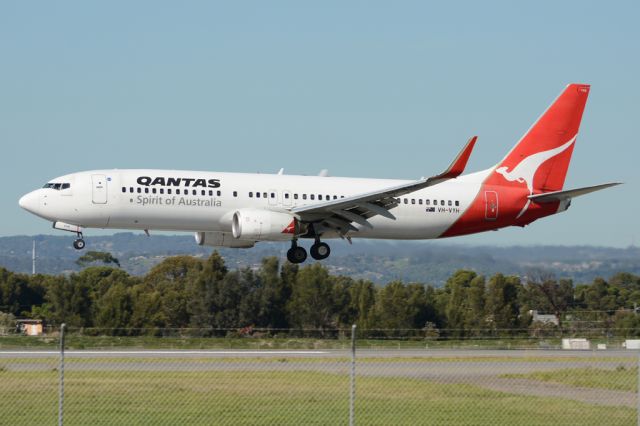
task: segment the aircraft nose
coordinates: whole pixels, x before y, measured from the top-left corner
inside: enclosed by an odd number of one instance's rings
[[[37,209],[38,205],[38,196],[34,191],[25,195],[20,198],[18,203],[20,207],[28,211],[33,213]]]

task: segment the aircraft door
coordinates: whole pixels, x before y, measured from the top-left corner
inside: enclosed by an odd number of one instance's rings
[[[107,204],[107,179],[105,175],[96,174],[92,176],[92,200],[94,204]]]
[[[498,196],[497,192],[493,191],[485,191],[485,220],[496,220],[498,217]]]

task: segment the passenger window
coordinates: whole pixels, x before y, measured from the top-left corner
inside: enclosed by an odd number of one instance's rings
[[[428,205],[430,205],[430,201],[428,198],[426,201],[425,199],[425,204]]]
[[[445,201],[443,200],[442,199],[440,203],[442,207],[443,206],[445,205]]]
[[[284,196],[285,199],[289,199],[289,194],[287,193],[285,193]]]
[[[323,197],[320,193],[318,196],[318,200],[322,200],[323,198]]]
[[[172,189],[168,188],[170,189],[167,189],[167,194],[171,195],[172,193]]]
[[[337,197],[336,195],[333,195],[333,198],[334,200],[338,198]]]
[[[252,198],[253,196],[253,192],[249,192],[249,197]]]
[[[346,197],[342,195],[341,197],[340,195],[340,198],[344,198]]]
[[[176,189],[176,194],[179,195],[181,194],[181,190],[180,189]]]
[[[294,199],[297,200],[298,199],[298,195],[296,192],[294,195]]]
[[[217,192],[217,196],[221,196],[221,192],[219,189]]]
[[[271,198],[275,198],[275,193],[271,193],[270,196],[271,194]]]
[[[130,187],[129,190],[130,193],[133,193],[134,192],[134,188],[132,187]]]
[[[423,200],[421,199],[419,199],[418,202],[421,206],[423,204]]]
[[[195,195],[193,196],[197,195],[197,191],[195,189],[193,190],[192,191],[192,195]]]
[[[408,199],[406,198],[404,198],[404,204],[408,204]]]
[[[261,193],[257,192],[256,193],[256,198],[260,198],[261,197]]]
[[[164,188],[160,188],[159,191],[160,194],[164,194]]]
[[[326,195],[325,198],[326,200],[330,200],[330,195]]]
[[[233,191],[233,197],[237,197],[237,191]]]
[[[433,200],[433,204],[435,207],[438,203],[436,199]]]
[[[455,201],[455,206],[459,206],[459,201]]]
[[[140,187],[137,188],[137,193],[141,193],[142,192]]]
[[[448,206],[452,206],[452,201],[450,200],[448,200]]]
[[[315,199],[315,195],[314,194],[310,194],[310,199],[313,200]]]
[[[126,191],[126,187],[122,187],[122,192],[125,193]]]
[[[204,196],[206,195],[206,190],[201,190],[201,195]],[[210,195],[212,195],[211,192]]]
[[[303,200],[306,200],[307,198],[307,194],[303,194],[302,196]]]
[[[144,192],[147,194],[149,193],[149,189],[150,188],[146,187]]]
[[[411,199],[411,204],[415,204],[415,199]]]
[[[156,188],[152,188],[152,193],[155,194],[156,194],[157,191]]]

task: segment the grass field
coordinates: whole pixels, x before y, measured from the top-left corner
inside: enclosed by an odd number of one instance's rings
[[[567,369],[549,372],[538,372],[526,374],[518,374],[504,375],[501,377],[514,378],[524,378],[548,382],[566,384],[572,386],[637,392],[638,388],[638,368],[625,368],[621,366],[614,370],[594,368],[590,367],[577,369]]]
[[[348,420],[349,380],[348,375],[301,371],[228,372],[206,371],[197,372],[95,371],[68,371],[65,377],[65,425],[110,424],[167,424],[228,424],[239,425],[270,424],[287,425],[314,424],[323,425],[346,424]],[[375,425],[405,424],[486,425],[506,424],[515,425],[635,425],[635,412],[632,408],[595,406],[568,400],[525,396],[485,390],[475,386],[455,384],[438,384],[426,381],[402,378],[358,377],[357,384],[356,415],[358,424]],[[0,371],[0,425],[53,424],[57,416],[57,373],[52,362],[52,370],[23,372],[7,370]]]
[[[516,357],[502,356],[448,356],[444,357],[430,356],[374,357],[360,356],[356,359],[358,364],[372,364],[417,363],[421,364],[438,363],[454,363],[458,362],[471,363],[499,363],[574,363],[591,364],[611,362],[611,358],[601,357],[541,356],[520,356]],[[346,362],[344,358],[336,357],[323,357],[319,358],[303,357],[289,358],[284,354],[282,357],[238,357],[230,356],[209,358],[203,357],[189,359],[188,363],[242,363],[246,364],[267,363],[286,363],[291,362],[316,364],[338,362]],[[159,363],[164,364],[182,364],[186,361],[181,357],[158,358],[151,356],[131,358],[119,357],[108,357],[108,363],[123,363],[128,364],[133,362],[147,364]],[[51,364],[53,359],[58,360],[57,355],[52,355],[51,358],[0,358],[0,370],[11,364]],[[621,363],[632,363],[638,359],[632,357],[618,357],[614,359],[624,370],[618,370],[616,375],[608,377],[633,377],[632,369],[624,369]],[[106,361],[102,358],[70,358],[67,354],[67,363],[80,364],[100,364]],[[521,375],[503,375],[503,377],[522,377],[543,380],[543,376],[537,377]],[[602,375],[608,375],[612,370],[602,370]],[[571,375],[571,370],[567,370],[567,375]]]
[[[304,338],[282,337],[184,337],[168,336],[164,337],[150,336],[94,336],[71,333],[66,336],[66,348],[72,349],[115,348],[174,349],[348,349],[352,344],[345,334],[342,338]],[[490,349],[531,349],[560,348],[560,339],[550,339],[544,340],[520,338],[493,338],[450,340],[422,339],[418,338],[408,339],[382,338],[378,339],[357,339],[357,346],[362,349],[395,349],[426,348],[434,349],[463,348]],[[0,350],[27,348],[56,348],[59,344],[58,335],[54,335],[36,337],[19,335],[0,336]],[[621,347],[622,340],[600,341],[594,340],[591,344],[607,343],[609,347]]]

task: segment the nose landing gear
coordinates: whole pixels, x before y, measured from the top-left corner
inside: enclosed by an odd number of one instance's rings
[[[85,240],[84,242],[83,236],[81,232],[77,232],[79,233],[77,234],[78,238],[73,242],[73,246],[76,250],[80,250],[84,249],[85,245]]]
[[[85,248],[85,242],[83,239],[82,227],[78,225],[74,225],[62,222],[57,221],[53,223],[53,228],[60,230],[74,233],[77,235],[77,239],[73,243],[73,247],[77,250],[81,250]]]

